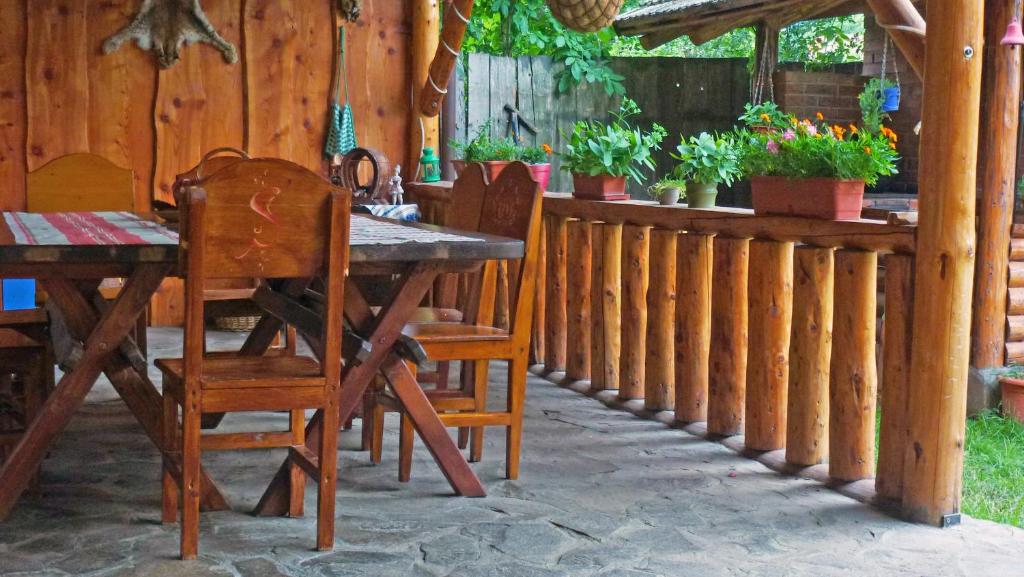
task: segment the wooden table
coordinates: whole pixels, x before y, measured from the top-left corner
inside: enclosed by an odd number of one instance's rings
[[[164,278],[178,274],[178,236],[149,217],[120,213],[70,213],[51,215],[4,213],[0,228],[0,278],[36,278],[62,313],[73,336],[84,343],[84,349],[0,469],[0,520],[8,515],[48,451],[102,372],[106,375],[154,443],[159,447],[161,410],[160,394],[147,376],[147,364],[128,334]],[[373,346],[360,360],[347,362],[342,384],[341,423],[348,419],[374,375],[381,371],[407,408],[421,435],[457,493],[469,496],[484,495],[483,488],[446,432],[443,425],[395,349],[402,329],[439,274],[471,270],[487,259],[521,258],[524,246],[518,241],[480,235],[450,234],[436,227],[353,215],[350,275],[394,274],[400,277],[387,304],[375,315],[353,282],[346,287],[346,315],[350,328]],[[243,354],[262,355],[285,320],[294,323],[315,348],[320,332],[317,318],[308,308],[293,306],[311,284],[309,279],[282,282],[260,292],[262,301],[271,308],[243,346]],[[204,510],[226,509],[228,505],[216,484],[203,472],[202,502]],[[98,296],[98,286],[106,277],[127,279],[119,297],[110,307]],[[261,514],[286,513],[280,506],[280,473],[259,505]],[[310,419],[308,442],[315,442],[321,416]]]

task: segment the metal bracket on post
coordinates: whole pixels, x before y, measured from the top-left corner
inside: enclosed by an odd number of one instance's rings
[[[962,520],[960,513],[956,513],[950,514],[943,515],[941,525],[942,528],[949,528],[957,526],[961,524]]]

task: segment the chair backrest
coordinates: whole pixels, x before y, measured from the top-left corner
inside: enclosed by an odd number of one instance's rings
[[[524,259],[508,262],[510,331],[518,337],[528,338],[532,320],[540,240],[543,191],[524,163],[516,162],[504,169],[494,183],[487,187],[480,215],[478,232],[522,240],[526,246]],[[497,268],[494,263],[490,263],[485,268],[477,287],[473,291],[482,295],[478,317],[487,316],[484,309],[493,310]]]
[[[57,158],[27,175],[27,210],[31,212],[134,211],[136,207],[134,192],[134,175],[132,170],[119,167],[103,157],[87,153],[76,153]]]
[[[238,161],[202,179],[202,186],[185,187],[179,207],[183,234],[182,257],[186,279],[186,376],[200,374],[203,348],[204,288],[208,280],[225,278],[302,279],[323,278],[326,285],[326,307],[323,335],[324,368],[328,376],[340,370],[340,346],[344,281],[347,274],[351,204],[351,194],[301,166],[280,159],[252,159]]]
[[[452,200],[449,205],[444,224],[448,227],[468,231],[479,231],[484,200],[488,185],[483,165],[479,163],[473,163],[466,166],[458,178],[454,181],[452,189]]]
[[[180,202],[180,198],[187,186],[200,186],[204,179],[226,167],[251,158],[246,151],[227,147],[223,147],[212,150],[205,154],[197,165],[185,172],[177,175],[172,188],[173,195],[176,202]]]

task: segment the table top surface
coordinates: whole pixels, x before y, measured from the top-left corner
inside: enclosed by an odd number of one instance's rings
[[[176,231],[154,215],[122,212],[58,213],[41,214],[4,212],[0,225],[0,265],[88,264],[177,263],[179,239]],[[431,225],[398,221],[367,215],[353,214],[351,223],[350,260],[353,264],[435,261],[474,261],[521,258],[524,253],[523,241],[489,235],[454,230]]]

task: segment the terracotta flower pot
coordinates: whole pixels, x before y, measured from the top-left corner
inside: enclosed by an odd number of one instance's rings
[[[489,182],[494,182],[500,174],[512,161],[485,161],[480,163],[484,168],[484,172]],[[456,177],[460,176],[467,164],[465,160],[452,160],[452,165],[456,173]]]
[[[542,164],[534,164],[528,165],[529,168],[534,180],[538,182],[542,189],[542,190],[547,191],[550,183],[551,171],[551,163],[544,163]]]
[[[790,179],[782,177],[753,177],[752,182],[752,194],[755,214],[765,215],[797,216],[833,220],[853,220],[861,217],[865,184],[863,180],[841,180],[825,178]]]
[[[626,176],[617,177],[605,174],[594,176],[583,174],[573,173],[574,192],[573,196],[580,199],[612,201],[629,200],[630,195],[626,194]]]
[[[1010,377],[1000,377],[1002,400],[1002,410],[1005,416],[1011,417],[1020,422],[1024,423],[1024,380]]]

